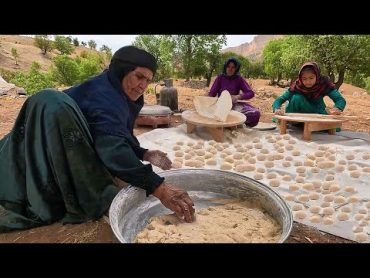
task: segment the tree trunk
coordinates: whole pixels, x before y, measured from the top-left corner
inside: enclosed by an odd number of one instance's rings
[[[339,87],[343,84],[345,74],[345,70],[343,69],[344,70],[340,70],[339,73],[338,81],[335,83],[335,87],[338,91]]]

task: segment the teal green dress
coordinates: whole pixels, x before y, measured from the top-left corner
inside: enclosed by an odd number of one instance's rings
[[[314,100],[310,100],[306,98],[306,97],[299,93],[293,93],[287,90],[284,94],[277,98],[273,103],[272,107],[274,112],[281,107],[283,103],[287,101],[289,102],[285,110],[286,113],[307,113],[328,114],[325,110],[326,106],[324,102],[324,95]],[[326,96],[332,99],[334,103],[334,107],[339,109],[343,111],[346,105],[346,102],[342,95],[336,89],[332,89]]]
[[[333,89],[326,95],[324,95],[314,100],[309,100],[303,95],[299,93],[293,93],[288,90],[274,101],[272,107],[273,111],[281,108],[282,104],[288,101],[288,105],[286,106],[285,113],[304,113],[325,114],[329,114],[325,111],[326,106],[324,102],[324,97],[327,96],[332,99],[334,103],[334,107],[339,109],[343,111],[346,105],[346,101],[337,89]],[[339,132],[342,130],[338,127],[335,131]],[[273,122],[277,122],[275,118],[273,118]]]

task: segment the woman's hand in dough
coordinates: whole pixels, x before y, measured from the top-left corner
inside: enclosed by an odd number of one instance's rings
[[[166,183],[162,183],[159,187],[157,187],[153,194],[153,195],[159,199],[164,206],[173,211],[174,211],[179,218],[184,218],[185,221],[190,223],[194,221],[194,212],[195,214],[194,204],[187,192],[171,184]]]

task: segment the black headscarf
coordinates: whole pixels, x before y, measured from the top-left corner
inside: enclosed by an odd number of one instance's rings
[[[223,69],[223,70],[222,74],[226,77],[232,79],[238,76],[239,74],[240,69],[241,65],[238,59],[234,57],[229,57],[224,64]],[[236,68],[234,75],[230,76],[227,75],[226,70],[227,67],[230,62],[233,62],[235,64]]]
[[[154,75],[157,69],[157,63],[155,58],[153,55],[142,49],[140,49],[134,46],[125,46],[116,51],[112,57],[111,62],[109,66],[109,71],[111,71],[116,78],[121,81],[124,76],[135,69],[137,67],[144,67],[150,69]]]

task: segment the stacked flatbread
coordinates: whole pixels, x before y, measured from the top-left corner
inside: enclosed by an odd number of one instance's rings
[[[225,89],[221,94],[219,98],[214,97],[202,96],[196,96],[194,99],[194,105],[197,112],[200,115],[208,118],[215,119],[218,121],[225,122],[232,108],[232,101],[230,93]]]

